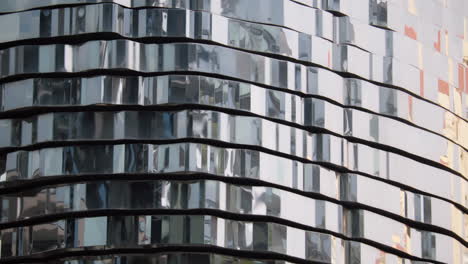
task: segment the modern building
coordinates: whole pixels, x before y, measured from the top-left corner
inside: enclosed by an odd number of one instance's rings
[[[383,264],[396,263],[468,263],[468,0],[6,0],[0,0],[0,263],[134,264],[243,263],[260,264],[305,263]]]

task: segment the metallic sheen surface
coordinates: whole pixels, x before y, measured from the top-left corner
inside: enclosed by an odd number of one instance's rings
[[[468,2],[459,0],[43,0],[1,0],[0,5],[0,263],[121,264],[174,264],[197,263],[279,264],[294,263],[375,264],[468,263]]]

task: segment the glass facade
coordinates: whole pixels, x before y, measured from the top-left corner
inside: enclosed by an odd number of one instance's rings
[[[459,0],[0,0],[0,263],[120,264],[176,264],[199,263],[246,264],[325,263],[347,264],[370,263],[381,264],[468,263],[468,2]]]

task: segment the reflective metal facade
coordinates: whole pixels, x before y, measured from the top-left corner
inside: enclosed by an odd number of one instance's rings
[[[10,263],[127,264],[244,263],[282,264],[287,263],[468,263],[468,2],[463,0],[59,0],[1,0],[0,11],[0,262]]]

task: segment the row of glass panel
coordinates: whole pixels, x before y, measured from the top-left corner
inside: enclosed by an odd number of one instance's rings
[[[230,18],[207,12],[178,9],[155,8],[139,9],[130,9],[114,4],[103,4],[101,5],[91,5],[68,8],[36,10],[10,14],[0,16],[0,21],[10,26],[10,30],[0,30],[2,34],[0,41],[4,43],[12,41],[63,36],[73,36],[90,33],[109,32],[116,33],[128,38],[161,37],[184,37],[196,39],[209,39],[223,44],[246,49],[252,49],[291,57],[297,59],[301,58],[311,60],[311,38],[319,38],[314,34],[300,33],[290,29],[277,26],[254,23]],[[332,24],[332,17],[329,13],[330,24]],[[315,41],[328,41],[321,38]],[[280,36],[283,40],[277,40]]]
[[[405,1],[407,0],[360,0],[356,1],[336,0],[319,0],[315,1],[301,1],[301,3],[333,12],[341,13],[346,16],[337,15],[334,22],[335,42],[340,43],[349,43],[376,54],[382,54],[382,49],[392,43],[395,56],[421,69],[420,75],[422,80],[419,95],[426,96],[427,92],[432,93],[445,89],[443,81],[437,89],[423,87],[429,83],[425,76],[429,72],[441,71],[435,74],[441,76],[441,80],[447,81],[459,89],[450,88],[446,95],[440,92],[438,103],[445,107],[456,101],[455,110],[458,114],[466,116],[466,106],[461,111],[458,104],[460,96],[466,98],[468,93],[467,70],[463,61],[464,51],[463,45],[466,41],[467,31],[463,21],[468,11],[468,4],[464,1],[455,1],[441,2],[437,0]],[[366,25],[367,23],[392,29],[392,31]],[[461,103],[465,106],[467,99],[463,99]],[[435,80],[434,84],[439,81]]]
[[[79,46],[60,45],[28,46],[20,46],[0,51],[1,59],[0,77],[17,74],[44,72],[70,72],[104,68],[110,68],[127,69],[146,72],[179,70],[183,69],[222,74],[242,79],[283,88],[287,88],[303,92],[310,92],[314,90],[306,80],[306,70],[316,68],[254,54],[245,53],[225,47],[213,46],[198,44],[164,44],[156,45],[146,44],[125,40],[114,40],[105,42],[90,41]],[[414,71],[393,64],[394,59],[386,60],[384,65],[378,69],[389,76],[389,84],[398,84],[392,83],[392,79],[410,83],[401,86],[415,94],[421,94],[421,87],[423,87],[425,97],[462,116],[464,107],[463,94],[455,98],[453,93],[439,93],[439,83],[446,84],[450,89],[451,85],[429,74],[421,75],[419,70]],[[345,59],[342,64],[362,71],[366,69],[362,63],[369,64],[369,58],[365,58],[360,55],[363,51],[351,46],[336,46],[327,48],[311,44],[315,50],[321,50],[313,54],[321,57],[322,63],[318,63],[326,66],[334,61],[333,57],[328,57],[326,50],[336,50],[343,52],[342,56],[337,53],[337,61]],[[343,87],[341,76],[323,69],[327,78],[339,87]],[[86,49],[92,49],[96,59],[90,60],[84,60],[78,53],[86,53]],[[236,64],[241,64],[255,71],[255,75],[246,72]],[[234,41],[234,43],[244,43],[248,45],[256,45],[262,41]],[[222,58],[218,55],[230,57],[230,67],[226,66]],[[211,64],[217,66],[210,70],[204,69]],[[199,56],[208,53],[217,53],[210,56]],[[382,63],[376,62],[371,63],[376,67]],[[205,64],[200,60],[208,60],[210,64]],[[159,54],[163,49],[169,53]],[[282,39],[272,36],[267,39]],[[269,43],[261,46],[270,47]],[[147,56],[153,57],[149,62]]]
[[[88,0],[84,1],[72,0],[59,1],[53,0],[45,0],[32,2],[25,0],[5,0],[0,9],[0,13],[7,12],[16,12],[30,9],[52,7],[59,5],[114,3],[129,8],[159,7],[166,8],[178,8],[203,11],[231,18],[258,23],[270,24],[291,29],[311,35],[316,35],[332,41],[334,37],[333,30],[333,15],[323,10],[345,14],[361,25],[367,24],[376,25],[380,28],[366,26],[365,32],[352,32],[359,34],[366,33],[370,36],[375,36],[379,31],[388,34],[401,35],[405,30],[407,17],[413,16],[406,11],[403,4],[396,1],[388,1],[364,0],[351,4],[346,1],[332,0],[302,1],[272,0],[268,1],[264,0],[233,0],[227,5],[219,1],[181,0],[162,1],[158,0]],[[430,20],[423,23],[425,27],[431,27],[435,24],[439,25],[443,24],[442,17],[431,14]],[[445,6],[436,6],[431,2],[429,6],[419,12],[439,12]],[[453,36],[463,36],[463,28],[459,25],[453,29]],[[359,47],[366,49],[383,45],[374,45],[366,43]],[[451,12],[460,13],[463,9],[463,5],[456,8],[451,8]],[[424,41],[424,46],[431,46],[433,41]],[[381,27],[391,28],[393,31],[383,29]],[[461,13],[459,17],[464,17]]]
[[[439,93],[432,97],[433,101],[445,107],[454,106],[453,111],[466,118],[467,110],[466,104],[468,99],[468,70],[463,59],[467,54],[466,44],[468,40],[468,31],[464,25],[468,12],[468,2],[458,0],[442,2],[437,0],[363,0],[359,1],[331,0],[322,0],[323,9],[348,15],[335,18],[335,26],[342,29],[335,28],[335,32],[339,32],[338,39],[333,40],[339,43],[343,42],[353,44],[377,54],[381,54],[383,48],[388,46],[385,42],[392,43],[394,56],[420,69],[420,91],[418,95],[428,98],[427,93]],[[366,25],[366,21],[379,14],[389,23],[379,24],[390,28],[400,34],[392,33]],[[426,77],[427,73],[432,74],[438,71],[435,75],[438,79],[429,81]],[[436,87],[427,87],[427,83],[437,85]]]
[[[359,138],[368,141],[384,144],[411,152],[428,148],[427,142],[433,142],[431,148],[435,152],[435,146],[438,146],[439,152],[443,153],[446,149],[454,144],[441,137],[423,130],[420,130],[389,118],[370,114],[363,111],[352,109],[345,109],[322,100],[313,98],[307,98],[304,103],[300,97],[266,89],[255,90],[254,99],[248,88],[238,86],[230,91],[223,93],[224,87],[227,91],[229,86],[227,82],[196,82],[192,83],[184,77],[174,80],[176,88],[181,87],[172,95],[167,86],[168,80],[161,77],[159,81],[152,78],[146,84],[147,90],[141,91],[133,86],[139,87],[138,82],[128,83],[117,83],[116,92],[106,94],[118,99],[125,96],[122,91],[133,89],[133,98],[137,103],[147,98],[140,99],[138,95],[152,97],[152,101],[162,104],[193,103],[212,105],[224,107],[222,103],[216,102],[215,97],[219,100],[225,99],[228,107],[235,108],[234,104],[240,106],[241,110],[246,110],[264,116],[281,119],[285,119],[285,115],[290,116],[285,120],[295,122],[303,126],[320,127],[343,136]],[[83,91],[82,98],[91,101],[98,97],[104,96],[103,90]],[[56,94],[45,94],[45,96],[60,99],[67,95],[67,91]],[[397,133],[401,135],[407,135],[407,143],[395,137]],[[8,96],[4,96],[9,102],[13,102],[15,97]],[[15,94],[23,94],[18,89]],[[130,101],[132,97],[124,97]],[[125,88],[128,84],[129,89]]]
[[[145,72],[152,72],[188,70],[220,74],[245,80],[307,93],[314,90],[307,81],[308,70],[314,70],[314,67],[309,67],[299,64],[235,50],[230,48],[210,45],[181,43],[175,44],[144,44],[128,40],[113,40],[109,41],[90,41],[80,45],[65,45],[19,46],[0,51],[0,77],[21,74],[60,72],[77,72],[95,69],[126,69]],[[336,59],[338,67],[352,68],[357,70],[367,72],[358,75],[371,79],[368,74],[374,71],[372,81],[377,76],[382,76],[381,80],[375,80],[402,87],[414,94],[421,94],[421,84],[424,83],[424,96],[461,116],[467,117],[463,110],[466,106],[463,97],[463,93],[456,97],[451,93],[440,93],[440,83],[446,84],[449,90],[452,85],[429,74],[421,75],[420,70],[414,67],[404,67],[391,58],[374,60],[370,65],[370,60],[364,51],[352,46],[331,44],[330,48],[312,45],[323,62],[318,64],[327,65]],[[341,89],[343,78],[332,72],[324,70],[329,77],[328,86],[331,80],[338,83]],[[256,46],[261,41],[241,41],[238,43],[249,43]],[[329,57],[327,51],[334,50],[338,52],[336,56]],[[94,58],[85,60],[83,54],[88,54]],[[393,82],[405,82],[400,85]]]
[[[214,246],[236,250],[278,253],[298,258],[327,263],[371,263],[380,260],[390,263],[397,263],[396,256],[385,252],[379,249],[360,242],[342,239],[332,235],[304,230],[280,224],[267,222],[238,221],[209,215],[147,215],[125,216],[120,215],[70,219],[35,225],[1,230],[2,244],[2,257],[35,255],[44,252],[66,248],[74,251],[98,249],[125,248],[141,248],[171,246]],[[463,253],[466,249],[455,243],[440,240],[440,236],[430,232],[420,232],[412,230],[411,236],[403,238],[411,240],[411,253],[427,260],[431,259],[449,263],[461,263],[464,259]],[[350,221],[363,216],[350,213],[346,215]],[[406,241],[396,241],[400,238],[395,237],[395,248],[401,250],[398,246]],[[383,231],[380,224],[374,231]]]
[[[411,189],[419,188],[424,191],[450,200],[453,204],[437,198],[408,191],[379,180],[356,174],[338,173],[314,164],[300,162],[252,150],[220,148],[202,144],[188,143],[163,145],[134,144],[120,145],[101,145],[48,148],[29,152],[23,151],[8,154],[6,171],[1,180],[9,182],[9,186],[21,187],[33,179],[39,180],[55,176],[76,177],[74,181],[80,181],[79,176],[93,175],[95,177],[113,174],[135,174],[133,176],[153,174],[180,174],[189,175],[200,173],[207,173],[215,176],[254,179],[267,183],[294,189],[300,192],[320,194],[335,200],[359,203],[419,222],[435,225],[452,231],[461,237],[465,236],[463,229],[467,221],[466,208],[466,181],[457,176],[443,175],[436,175],[426,172],[409,174],[406,166],[396,165],[388,169],[389,175],[382,178],[398,183],[408,184]],[[21,204],[13,205],[5,205],[4,208],[15,208]],[[7,218],[2,221],[12,221],[17,218]],[[39,187],[39,182],[35,182],[35,186]],[[18,212],[25,209],[13,209]],[[384,192],[385,196],[380,195]]]
[[[5,0],[2,6],[0,6],[0,13],[11,12],[17,12],[32,9],[49,7],[53,7],[59,5],[68,5],[106,3],[114,3],[129,8],[146,8],[150,7],[169,8],[178,8],[204,11],[223,16],[242,20],[266,24],[281,26],[312,35],[318,35],[326,39],[333,40],[333,15],[318,9],[308,7],[290,0],[252,0],[254,1],[237,0],[229,1],[228,5],[221,1],[181,0],[172,0],[168,1],[154,0],[88,0],[84,1],[80,0],[45,0],[32,2],[25,0]],[[307,25],[304,20],[305,17],[309,18]]]
[[[354,45],[373,54],[396,58],[404,63],[414,66],[426,73],[440,77],[440,79],[448,81],[450,74],[457,74],[457,72],[449,73],[448,68],[450,64],[456,66],[460,65],[464,71],[466,67],[463,62],[463,39],[455,36],[454,32],[450,33],[449,41],[445,44],[450,51],[449,53],[441,52],[434,48],[436,33],[439,27],[429,23],[425,23],[418,29],[417,38],[412,37],[408,32],[403,31],[397,32],[368,25],[356,19],[346,16],[339,16],[334,18],[334,38],[333,42],[337,43]],[[458,81],[456,77],[449,81],[449,83],[460,89]]]
[[[37,115],[27,118],[5,119],[0,120],[0,149],[23,147],[47,142],[68,141],[89,141],[112,140],[161,140],[191,138],[198,138],[259,147],[310,160],[328,162],[338,166],[352,168],[352,158],[364,158],[360,155],[350,156],[343,154],[352,152],[351,148],[352,144],[348,139],[333,135],[312,133],[305,130],[278,123],[257,117],[233,115],[211,110],[183,110],[179,111],[147,111],[57,112]],[[377,118],[365,118],[359,119],[349,114],[344,118],[349,127],[356,127],[356,131],[346,129],[345,134],[354,134],[361,132],[370,138],[378,139],[381,135],[391,134],[385,137],[389,146],[395,147],[430,161],[435,162],[458,171],[465,177],[468,176],[468,152],[452,142],[449,146],[447,140],[437,141],[432,138],[433,134],[408,134],[409,131],[402,129],[392,134],[388,130],[381,129]],[[370,149],[375,153],[386,153],[386,151],[360,144]],[[411,160],[412,164],[420,164],[426,167],[430,166],[417,161]],[[320,123],[323,119],[318,116],[316,122]],[[358,167],[358,171],[369,173]],[[401,159],[410,160],[400,155]]]
[[[328,51],[333,51],[333,44],[353,44],[375,56],[394,58],[404,64],[408,64],[449,83],[454,86],[458,87],[457,78],[449,78],[447,57],[435,51],[432,44],[428,46],[419,46],[417,41],[398,33],[370,26],[345,17],[334,18],[328,13],[329,21],[325,24],[336,26],[332,31],[334,37],[333,42],[323,39],[315,33],[311,34],[303,33],[277,26],[260,24],[228,18],[213,13],[178,9],[130,9],[114,4],[109,3],[101,5],[92,5],[69,8],[36,10],[0,16],[0,23],[6,25],[4,32],[0,28],[0,42],[64,36],[76,36],[80,34],[110,32],[116,33],[128,38],[161,37],[181,37],[211,40],[221,44],[253,51],[272,53],[319,64],[328,68],[338,70],[334,65],[333,53],[322,55],[324,48]],[[461,44],[454,51],[452,56],[456,62],[462,65],[463,51],[462,45],[463,41],[459,39],[453,43]],[[318,24],[323,15],[316,16],[317,12],[324,13],[320,10],[310,9],[315,16],[310,17]],[[356,59],[349,56],[349,60]],[[426,58],[420,61],[420,57]]]
[[[154,0],[62,0],[43,0],[39,1],[17,0],[5,0],[5,2],[0,8],[0,13],[4,13],[17,12],[32,9],[65,5],[91,4],[102,3],[115,3],[128,8],[160,7],[167,8],[181,8],[206,11],[225,16],[254,22],[277,25],[308,33],[319,32],[323,32],[321,37],[332,39],[332,25],[329,21],[332,14],[315,8],[320,8],[324,10],[336,12],[341,12],[356,18],[361,21],[365,21],[371,19],[372,23],[381,26],[387,26],[387,7],[386,3],[377,4],[375,1],[369,1],[367,6],[362,5],[366,2],[360,1],[355,11],[346,13],[348,6],[336,0],[319,0],[315,1],[299,0],[294,1],[286,0],[278,0],[268,1],[264,0],[242,1],[236,0],[230,1],[229,5],[224,5],[215,1],[172,0],[168,1]],[[303,17],[309,17],[309,24],[305,25]],[[310,25],[320,24],[320,27]],[[318,20],[321,16],[323,21]],[[362,10],[359,14],[355,12]],[[325,25],[322,25],[316,21],[318,21]]]
[[[0,196],[2,217],[2,222],[11,222],[61,213],[109,209],[122,209],[126,210],[139,209],[215,209],[240,214],[270,216],[276,217],[314,228],[324,229],[353,237],[363,237],[364,231],[353,235],[343,221],[342,216],[347,207],[338,203],[306,197],[302,195],[276,188],[233,184],[210,180],[174,181],[159,180],[155,181],[131,181],[111,180],[32,189],[19,193]],[[450,235],[461,242],[466,238],[463,228],[468,217],[454,206],[436,199],[389,187],[382,184],[368,187],[373,188],[382,186],[387,187],[375,191],[388,193],[384,199],[379,199],[378,195],[367,190],[364,194],[365,182],[357,182],[356,177],[344,175],[336,179],[340,194],[338,198],[344,201],[355,201],[364,202],[372,197],[377,200],[373,204],[383,204],[380,210],[394,205],[400,212],[390,212],[394,214],[402,214],[412,220],[431,224],[434,217],[434,224],[440,223],[446,231],[455,231]],[[379,215],[380,221],[386,222],[395,227],[404,227],[413,231],[414,227],[385,216]],[[371,224],[361,219],[352,224],[368,229]],[[381,240],[387,243],[397,234],[392,234],[388,237],[368,238],[374,240]],[[372,211],[360,209],[349,209],[356,213],[366,215]],[[405,205],[395,206],[402,199]],[[427,226],[423,230],[434,230],[433,227]],[[444,217],[436,217],[437,213]],[[302,205],[298,209],[297,204]],[[433,216],[432,211],[437,212]]]
[[[443,2],[436,0],[417,0],[409,2],[405,0],[360,0],[352,2],[344,0],[317,0],[312,3],[317,2],[316,6],[331,12],[337,12],[350,17],[361,22],[388,28],[416,39],[426,46],[434,46],[434,49],[446,55],[455,52],[453,44],[449,44],[455,42],[457,49],[464,49],[460,46],[460,42],[466,41],[466,29],[463,21],[467,18],[468,5],[466,1],[458,0]]]
[[[262,258],[244,257],[237,251],[229,252],[233,255],[223,255],[227,252],[221,254],[202,252],[198,252],[187,247],[184,252],[168,252],[167,250],[163,253],[128,254],[92,256],[83,256],[77,257],[59,258],[52,260],[48,259],[46,263],[55,264],[191,264],[195,263],[206,264],[288,264],[297,263],[293,261],[276,260],[272,257],[267,258],[263,257]],[[402,259],[395,257],[402,264],[406,264],[417,263],[406,259]],[[32,264],[37,262],[28,262]]]
[[[272,172],[277,171],[274,175],[280,176],[282,172],[295,178],[298,176],[293,167],[303,163],[256,151],[219,148],[203,144],[189,144],[154,145],[138,144],[93,147],[83,146],[49,148],[33,151],[22,151],[9,153],[6,157],[6,166],[7,172],[3,180],[28,179],[36,177],[79,173],[74,169],[78,165],[80,172],[84,168],[91,173],[124,173],[123,165],[117,167],[113,166],[113,157],[123,157],[129,155],[146,164],[141,169],[143,173],[156,169],[157,172],[164,172],[169,169],[185,169],[185,158],[190,154],[189,150],[197,152],[196,156],[190,159],[195,159],[196,163],[186,165],[192,169],[214,173],[228,173],[224,171],[236,171],[240,177],[251,177],[258,178],[258,170]],[[466,181],[458,176],[437,168],[418,163],[389,152],[384,153],[378,152],[366,146],[353,143],[346,146],[348,150],[343,156],[350,159],[346,165],[353,171],[359,171],[398,183],[451,200],[466,207]],[[159,164],[152,160],[153,153],[162,153],[163,148],[165,153],[181,158],[169,167],[169,160]],[[245,167],[237,168],[235,161],[245,156],[255,155],[256,159],[247,161]],[[96,167],[92,161],[94,155],[107,160],[106,167]],[[141,158],[136,158],[133,148],[140,149],[148,149],[141,153]],[[262,165],[263,161],[258,158],[263,157],[267,161],[274,161],[269,165]],[[309,154],[309,158],[319,161],[323,161],[319,157]],[[341,145],[332,142],[337,149],[341,149]],[[204,160],[214,160],[210,163],[202,162]],[[65,164],[78,164],[71,167]],[[170,157],[160,156],[164,160]]]
[[[362,139],[386,144],[386,135],[378,132],[385,130],[392,138],[395,130],[407,135],[414,135],[425,138],[425,141],[437,142],[443,139],[385,117],[373,115],[356,110],[346,109],[316,98],[306,98],[281,91],[266,89],[252,84],[203,76],[187,75],[167,75],[155,77],[127,77],[105,76],[82,78],[47,78],[29,79],[0,85],[0,111],[11,111],[30,107],[85,106],[93,104],[141,105],[198,104],[248,111],[255,114],[296,123],[300,125],[321,127],[342,135],[358,137]],[[345,98],[345,106],[359,106],[378,113],[401,118],[453,140],[462,146],[468,146],[468,123],[447,111],[395,89],[380,87],[361,87],[359,81],[351,79],[346,82],[342,92]],[[362,128],[358,131],[352,131],[358,121],[361,126],[372,122],[380,125],[376,127],[368,127],[369,131],[364,134]],[[426,118],[428,110],[432,112],[430,118]],[[411,108],[408,101],[412,101]]]

